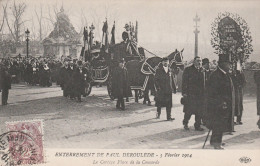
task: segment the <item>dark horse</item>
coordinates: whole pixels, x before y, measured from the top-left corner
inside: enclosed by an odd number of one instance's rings
[[[135,90],[135,102],[138,102],[138,98],[141,96],[140,93],[143,93],[144,99],[143,104],[146,104],[147,101],[149,106],[150,104],[151,106],[151,102],[149,98],[149,90],[151,90],[151,94],[153,95],[155,90],[154,85],[154,76],[156,71],[162,59],[163,58],[156,56],[145,59],[144,61],[134,60],[129,61],[126,63],[126,67],[128,71],[129,82],[132,90]],[[170,67],[172,70],[175,77],[176,77],[179,71],[179,70],[184,68],[182,54],[183,50],[178,52],[177,48],[174,52],[167,56],[170,62]]]

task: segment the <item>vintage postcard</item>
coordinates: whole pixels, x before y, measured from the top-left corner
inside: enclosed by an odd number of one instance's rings
[[[161,166],[222,165],[239,166],[248,165],[253,166],[260,165],[260,48],[260,0],[80,0],[0,0],[0,166],[28,165],[65,166],[75,165],[106,166],[156,165]]]

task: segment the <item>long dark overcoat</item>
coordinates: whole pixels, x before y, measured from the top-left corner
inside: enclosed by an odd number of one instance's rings
[[[196,114],[202,114],[203,112],[204,106],[203,108],[204,98],[204,88],[205,84],[204,75],[202,71],[202,69],[196,69],[194,65],[190,65],[192,66],[189,66],[184,69],[182,80],[182,94],[187,96],[185,99],[185,103],[184,105],[183,112],[187,113]]]
[[[235,96],[233,84],[231,79],[230,76],[218,68],[218,69],[214,71],[211,75],[209,79],[208,86],[208,100],[207,113],[206,126],[210,129],[218,130],[223,132],[228,131],[232,131],[234,126],[233,120],[234,112],[234,107],[235,99],[234,101]],[[223,104],[226,103],[227,108],[223,110]]]
[[[254,79],[257,86],[257,115],[260,115],[260,70],[259,70],[255,72],[254,75]]]
[[[81,95],[84,90],[84,75],[81,73],[79,68],[74,68],[74,70],[72,76],[72,81],[73,85],[72,86],[72,90],[74,95],[77,96]]]
[[[235,75],[234,74],[232,78],[231,76],[234,85],[235,91],[235,116],[238,116],[242,114],[243,108],[243,89],[246,83],[245,77],[243,72],[241,72],[237,71]]]
[[[122,97],[131,97],[132,95],[128,80],[128,76],[127,71],[125,68],[115,67],[112,73],[112,94],[115,98]]]
[[[162,65],[163,64],[160,64],[156,71],[154,79],[156,89],[155,102],[155,106],[160,107],[172,107],[172,95],[173,91],[176,91],[176,86],[173,78],[172,73],[169,68],[167,74]]]

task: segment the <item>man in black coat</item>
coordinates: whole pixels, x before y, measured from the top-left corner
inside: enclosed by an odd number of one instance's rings
[[[73,85],[72,88],[73,86],[72,93],[73,91],[73,96],[78,99],[78,102],[81,102],[81,96],[84,90],[84,76],[83,72],[82,61],[78,61],[77,64],[79,66],[75,67],[74,66],[74,70],[72,76],[73,81]]]
[[[195,130],[199,131],[203,131],[204,130],[201,126],[201,122],[203,111],[204,95],[204,91],[205,81],[202,67],[201,66],[201,58],[199,57],[195,57],[192,65],[185,68],[182,79],[182,94],[185,101],[183,110],[184,114],[184,118],[183,122],[184,128],[185,130],[189,130],[188,123],[190,119],[193,114],[195,115],[195,125],[194,123]]]
[[[227,55],[219,55],[219,63],[218,67],[211,75],[209,79],[208,88],[208,103],[207,112],[208,116],[207,120],[206,125],[209,129],[212,129],[212,135],[210,140],[210,144],[214,146],[215,149],[224,149],[221,147],[222,143],[223,132],[230,131],[231,127],[232,129],[233,121],[234,105],[235,99],[234,87],[229,73],[231,72],[232,64]]]
[[[9,89],[11,89],[11,75],[10,75],[6,66],[3,66],[1,70],[0,69],[1,80],[0,78],[1,83],[0,84],[1,84],[2,98],[2,105],[7,105],[8,96],[9,92]]]
[[[259,120],[258,120],[257,124],[260,130],[260,70],[257,71],[255,71],[254,75],[254,79],[257,86],[257,115],[259,116]]]
[[[70,78],[72,75],[72,70],[70,69],[68,60],[65,60],[64,65],[61,69],[60,72],[60,84],[61,88],[63,91],[63,95],[64,97],[68,97],[69,95],[69,82]]]
[[[210,67],[209,63],[210,63],[208,58],[204,58],[203,60],[202,58],[202,66],[203,70],[202,70],[204,77],[204,100],[203,105],[202,118],[201,116],[203,124],[205,125],[205,121],[204,123],[206,117],[205,116],[207,109],[207,87],[209,78],[212,72],[210,69]]]
[[[154,79],[155,83],[156,90],[155,103],[156,101],[155,105],[157,108],[157,114],[156,118],[158,119],[160,118],[161,110],[162,107],[166,107],[167,119],[167,121],[171,121],[175,119],[171,117],[172,97],[172,93],[176,93],[176,86],[173,77],[172,72],[169,67],[169,62],[168,58],[163,58],[161,63],[156,71]]]
[[[129,94],[129,89],[128,76],[126,68],[124,68],[124,60],[120,60],[118,66],[113,69],[112,76],[112,95],[119,100],[117,100],[116,108],[118,109],[125,110],[125,106],[124,97],[130,97],[133,95],[131,94]],[[130,92],[131,93],[131,90]]]
[[[233,82],[235,90],[235,116],[237,117],[236,122],[235,124],[240,125],[244,124],[242,122],[243,106],[243,89],[245,86],[246,82],[245,77],[243,71],[236,70],[232,77],[230,78],[233,78]]]

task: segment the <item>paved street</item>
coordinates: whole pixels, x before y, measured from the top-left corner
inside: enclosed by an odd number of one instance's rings
[[[164,109],[162,111],[161,119],[155,119],[156,111],[156,107],[143,105],[141,100],[137,105],[133,98],[127,103],[125,111],[120,111],[115,109],[115,101],[111,101],[107,94],[106,87],[93,88],[90,96],[83,98],[83,102],[79,103],[73,100],[62,97],[62,91],[55,85],[48,88],[44,88],[36,86],[34,87],[22,84],[15,84],[10,91],[9,105],[5,106],[0,106],[0,133],[6,133],[5,122],[36,119],[43,119],[44,123],[44,143],[46,147],[51,148],[108,148],[119,149],[123,148],[138,149],[144,148],[175,149],[200,149],[202,146],[207,134],[208,129],[203,132],[195,131],[193,126],[194,120],[194,116],[189,124],[190,131],[183,130],[182,121],[183,117],[182,106],[179,102],[181,95],[177,94],[173,96],[173,102],[172,115],[176,120],[172,122],[166,121],[166,113]],[[260,131],[257,127],[256,123],[258,119],[256,115],[256,97],[244,96],[244,114],[243,119],[244,125],[236,126],[234,135],[225,135],[224,140],[227,144],[225,149],[259,149],[260,141]],[[212,149],[208,141],[206,149]]]

